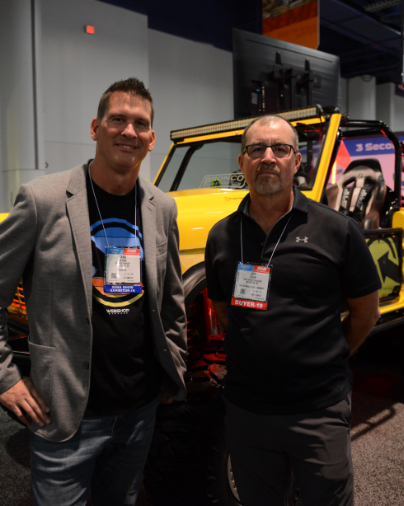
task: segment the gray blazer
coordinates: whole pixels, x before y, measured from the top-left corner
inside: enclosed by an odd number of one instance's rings
[[[14,208],[6,219],[0,225],[0,394],[14,385],[21,377],[19,369],[11,363],[13,353],[7,343],[6,309],[11,303],[19,280],[23,277],[25,297],[30,327],[29,346],[31,358],[31,380],[50,407],[52,423],[42,428],[32,423],[30,427],[32,431],[51,441],[64,441],[72,437],[79,427],[87,402],[90,383],[92,338],[92,256],[86,184],[86,163],[69,171],[42,177],[21,186]],[[185,395],[184,379],[186,347],[186,321],[178,246],[177,208],[173,199],[159,190],[155,186],[139,177],[139,188],[144,236],[146,290],[155,356],[166,373],[164,382],[165,390],[176,399],[183,399]]]

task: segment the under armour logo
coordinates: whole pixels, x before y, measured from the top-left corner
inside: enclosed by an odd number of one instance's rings
[[[308,241],[308,237],[300,238],[299,236],[297,237],[296,238],[296,242],[301,242],[301,241],[305,243],[309,242]]]

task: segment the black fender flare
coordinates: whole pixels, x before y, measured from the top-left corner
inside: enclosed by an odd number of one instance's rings
[[[193,302],[197,295],[205,289],[207,285],[206,283],[206,279],[205,262],[201,262],[193,266],[184,273],[183,278],[183,282],[185,302],[185,307],[188,313],[189,308],[191,303]]]

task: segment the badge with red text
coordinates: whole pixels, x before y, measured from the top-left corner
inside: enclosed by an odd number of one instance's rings
[[[239,263],[237,269],[231,305],[235,306],[262,310],[266,310],[268,305],[268,297],[272,266],[247,264]]]
[[[106,257],[105,276],[104,291],[108,293],[142,293],[141,272],[141,258],[140,249],[136,248],[114,247],[106,247]]]

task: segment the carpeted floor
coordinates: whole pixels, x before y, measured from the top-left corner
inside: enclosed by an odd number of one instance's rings
[[[354,375],[352,440],[352,449],[355,473],[355,506],[404,506],[404,393],[402,376],[397,367],[386,367],[382,365],[370,366],[362,362],[360,365],[353,363]],[[29,431],[12,420],[0,409],[0,506],[32,506],[30,487],[29,452]],[[151,506],[142,491],[136,506]]]
[[[355,477],[355,506],[404,506],[404,410],[403,387],[401,374],[387,370],[379,372],[377,377],[369,374],[361,388],[354,391],[353,400],[353,424],[351,432],[352,449]]]
[[[28,506],[32,505],[31,491],[30,486],[29,451],[29,435],[28,430],[9,418],[1,408],[0,411],[0,506]]]

